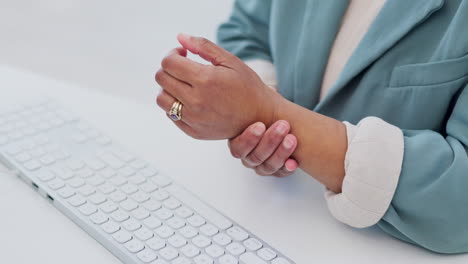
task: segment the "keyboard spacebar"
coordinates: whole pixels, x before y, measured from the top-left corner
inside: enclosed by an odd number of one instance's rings
[[[232,226],[232,222],[225,217],[221,214],[204,203],[198,198],[183,188],[174,184],[165,188],[164,189],[168,192],[183,203],[190,207],[196,212],[207,219],[210,222],[219,228],[224,230]]]

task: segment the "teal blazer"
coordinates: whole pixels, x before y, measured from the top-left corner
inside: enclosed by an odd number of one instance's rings
[[[323,100],[319,102],[321,82],[333,42],[348,4],[348,0],[236,0],[230,19],[219,27],[218,42],[226,49],[244,60],[263,59],[273,62],[276,68],[280,93],[286,98],[309,109],[340,120],[355,123],[368,116],[377,116],[403,130],[405,147],[403,164],[398,186],[390,207],[378,225],[381,229],[402,240],[419,245],[430,250],[443,253],[468,252],[468,22],[468,0],[391,0],[387,2],[354,52],[337,81]]]

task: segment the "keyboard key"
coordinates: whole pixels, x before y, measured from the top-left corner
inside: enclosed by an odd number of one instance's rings
[[[69,204],[70,204],[75,207],[81,206],[82,205],[86,203],[86,198],[85,200],[82,196],[78,195],[75,195],[68,199]]]
[[[71,160],[67,162],[68,167],[72,170],[75,171],[82,169],[85,165],[82,161],[76,160]]]
[[[125,247],[128,248],[126,249],[132,253],[137,253],[143,250],[144,248],[144,244],[139,241],[135,239],[133,239],[125,243]]]
[[[100,205],[100,209],[105,213],[109,214],[117,210],[118,208],[118,207],[115,203],[111,201],[108,201]]]
[[[107,200],[105,196],[99,193],[96,193],[92,195],[87,199],[92,203],[98,205],[103,203]]]
[[[224,255],[225,251],[220,247],[216,245],[212,245],[208,247],[205,250],[208,255],[214,258],[217,258],[223,255]]]
[[[240,256],[240,261],[245,264],[268,264],[268,263],[264,261],[252,253],[250,252],[248,252]]]
[[[222,233],[218,234],[213,237],[213,241],[222,246],[224,246],[230,244],[232,241],[232,239],[228,236]]]
[[[109,219],[106,215],[100,212],[98,212],[90,216],[90,220],[94,223],[100,225],[108,221]]]
[[[184,206],[180,207],[174,212],[177,214],[177,215],[183,218],[185,218],[189,217],[193,215],[193,211]]]
[[[120,160],[118,159],[114,156],[110,154],[104,154],[99,157],[99,158],[110,167],[114,169],[118,169],[122,168],[125,164]]]
[[[130,218],[130,216],[125,212],[119,209],[118,210],[112,213],[111,216],[116,222],[122,222]]]
[[[188,243],[186,239],[179,235],[174,235],[168,239],[169,244],[174,247],[177,248],[184,246]]]
[[[46,155],[44,156],[39,159],[42,164],[48,166],[54,163],[56,160],[53,156],[49,155]]]
[[[241,241],[242,241],[248,238],[249,237],[248,233],[239,227],[235,226],[227,230],[226,233],[234,239],[232,240]]]
[[[219,232],[218,228],[217,228],[213,225],[210,224],[206,224],[200,227],[200,231],[207,236],[210,237],[218,233]]]
[[[86,203],[79,207],[80,212],[85,215],[88,216],[96,212],[97,212],[97,210],[96,206],[93,205],[88,203]]]
[[[173,259],[174,259],[179,256],[179,255],[178,251],[171,247],[165,247],[158,252],[161,257],[169,261]]]
[[[157,201],[153,200],[155,199],[150,199],[142,204],[143,207],[150,211],[155,211],[161,208],[161,203]]]
[[[78,189],[78,193],[79,193],[84,196],[90,196],[90,195],[95,193],[96,192],[94,187],[90,185],[84,185]]]
[[[136,219],[141,220],[142,220],[150,216],[150,214],[146,209],[142,208],[138,208],[132,212],[132,214]]]
[[[31,160],[32,156],[25,152],[19,154],[15,157],[16,161],[20,162],[18,163],[23,163],[28,161]],[[0,143],[1,141],[1,135],[0,137]],[[0,144],[1,146],[1,142]]]
[[[146,167],[146,162],[137,159],[137,160],[132,161],[130,164],[133,168],[138,170],[142,169]]]
[[[222,215],[215,210],[205,204],[192,194],[187,191],[179,186],[175,185],[171,185],[165,189],[168,191],[176,198],[184,204],[192,208],[198,213],[220,229],[224,230],[232,226],[232,222]]]
[[[174,235],[174,233],[173,229],[167,226],[163,225],[155,230],[156,234],[162,238],[167,238],[173,235]]]
[[[153,214],[155,215],[162,220],[166,220],[172,217],[173,215],[172,211],[169,210],[165,208],[162,208],[158,210]]]
[[[123,201],[128,198],[127,197],[124,193],[118,190],[116,191],[111,193],[108,197],[113,201],[118,203]]]
[[[208,246],[211,245],[211,240],[208,238],[202,235],[198,235],[192,239],[192,243],[196,246],[200,248],[203,248]]]
[[[62,188],[66,186],[65,185],[63,181],[59,179],[58,180],[57,178],[53,180],[48,182],[48,186],[53,190],[57,190]]]
[[[178,217],[174,217],[167,220],[167,224],[172,228],[175,229],[179,229],[186,225],[185,221]]]
[[[87,183],[94,186],[98,186],[105,183],[105,180],[100,176],[93,176],[87,179]]]
[[[74,188],[78,188],[84,185],[85,185],[85,181],[83,179],[76,177],[75,177],[71,179],[67,182],[68,184],[69,185]]]
[[[154,192],[153,191],[152,195],[154,198],[160,201],[162,201],[168,198],[169,198],[169,194],[165,191],[163,190],[159,190]]]
[[[83,168],[85,169],[80,170],[82,171],[76,172],[77,177],[79,177],[85,179],[92,177],[94,174],[94,172],[87,168]]]
[[[170,263],[174,264],[191,264],[192,262],[186,258],[184,257],[179,257],[177,258]]]
[[[74,177],[74,175],[70,170],[60,167],[58,168],[53,169],[55,175],[56,175],[60,178],[64,180],[68,180]]]
[[[113,237],[117,242],[122,244],[127,242],[131,240],[132,238],[131,234],[128,232],[124,230],[121,230],[117,232],[113,235]]]
[[[41,164],[37,161],[36,160],[32,160],[27,162],[23,165],[27,170],[34,171],[38,169],[41,168]]]
[[[243,243],[246,248],[252,251],[256,251],[261,248],[263,247],[262,243],[256,239],[254,238],[250,238],[246,240],[245,239],[244,243]]]
[[[281,258],[277,258],[273,260],[272,260],[271,264],[291,264],[291,262],[289,262],[289,261],[285,259],[280,257]]]
[[[126,184],[120,187],[120,189],[125,193],[128,195],[132,194],[138,191],[138,187],[136,185],[130,184]]]
[[[114,169],[107,168],[105,169],[100,171],[99,174],[100,175],[107,179],[112,177],[116,175],[116,171],[112,170]]]
[[[230,244],[226,247],[226,249],[230,254],[235,255],[239,255],[245,252],[246,251],[245,247],[240,244],[236,242],[234,242]]]
[[[109,184],[105,183],[103,184],[98,187],[98,190],[104,194],[109,194],[115,191],[116,189],[115,187]]]
[[[57,192],[60,197],[61,195],[61,197],[66,199],[76,194],[74,190],[70,188],[66,187],[61,189]]]
[[[113,185],[117,186],[121,186],[125,184],[126,182],[127,184],[127,179],[121,176],[116,176],[112,178],[111,177],[110,181]]]
[[[144,249],[144,250],[138,253],[137,256],[141,261],[145,263],[149,263],[157,259],[157,256],[152,250],[148,249]]]
[[[257,251],[258,256],[259,256],[263,259],[269,261],[275,258],[277,255],[274,251],[269,248],[263,248]]]
[[[198,235],[199,234],[197,230],[194,228],[190,226],[185,226],[179,230],[180,234],[187,238],[192,238]]]
[[[130,218],[122,223],[121,226],[125,229],[131,232],[132,232],[141,228],[142,227],[140,223],[134,219]]]
[[[133,176],[129,178],[129,181],[134,184],[138,185],[142,184],[146,182],[146,180],[143,176],[137,175],[135,176]],[[141,186],[140,187],[141,189]]]
[[[132,195],[132,197],[136,202],[141,203],[142,203],[150,199],[150,196],[147,194],[141,191],[138,191]]]
[[[105,136],[101,136],[97,138],[96,141],[99,144],[103,146],[109,145],[112,141],[111,139]]]
[[[120,203],[120,205],[124,210],[129,211],[136,210],[134,209],[138,208],[138,204],[132,200],[130,199],[128,199]]]
[[[153,237],[154,237],[154,233],[150,230],[144,227],[140,229],[134,233],[135,237],[142,241],[145,241]]]
[[[195,215],[188,218],[187,217],[187,222],[191,225],[195,227],[198,227],[204,225],[206,223],[205,219],[198,215]]]
[[[88,167],[95,171],[98,171],[104,169],[106,166],[106,164],[101,161],[97,159],[88,159],[90,160],[86,160],[86,162],[85,162]]]
[[[153,176],[157,174],[158,172],[159,171],[153,168],[144,168],[146,169],[141,170],[141,175],[148,178]]]
[[[194,262],[197,264],[212,264],[214,263],[213,259],[206,255],[202,254],[194,258]]]
[[[106,233],[111,234],[112,234],[120,230],[120,226],[114,222],[113,221],[109,221],[100,226]]]
[[[50,171],[43,171],[39,173],[37,177],[40,180],[44,182],[46,182],[50,181],[55,178],[55,174]]]
[[[200,250],[196,247],[190,244],[188,244],[180,249],[180,252],[186,256],[190,258],[192,258],[200,254]]]
[[[135,174],[136,171],[133,168],[126,166],[122,168],[118,171],[124,176],[127,177],[129,177]]]
[[[238,264],[238,260],[231,255],[225,255],[219,258],[219,264]]]
[[[166,199],[163,203],[164,206],[169,209],[173,210],[181,206],[181,203],[177,200],[173,198],[170,198]]]
[[[154,184],[150,182],[147,182],[145,183],[141,185],[140,184],[140,189],[145,192],[147,193],[151,193],[158,189],[157,185]]]
[[[135,157],[131,154],[125,151],[119,149],[115,149],[113,152],[114,155],[121,160],[125,162],[131,162],[131,161],[135,160]]]
[[[162,225],[162,222],[158,219],[152,216],[151,216],[147,218],[142,222],[149,228],[152,229],[154,229]]]
[[[172,183],[172,179],[164,175],[158,174],[160,175],[158,175],[151,177],[151,181],[152,181],[160,187],[165,187],[171,184]]]
[[[159,238],[153,237],[155,238],[149,239],[150,240],[146,241],[146,245],[152,249],[155,250],[159,250],[165,247],[166,246],[166,242],[163,240]]]

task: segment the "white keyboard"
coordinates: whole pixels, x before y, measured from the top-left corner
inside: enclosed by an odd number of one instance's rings
[[[238,264],[290,264],[294,263],[260,239],[214,209],[144,161],[127,152],[106,136],[57,104],[48,100],[26,105],[0,113],[0,159],[9,167],[18,171],[19,176],[46,198],[56,207],[103,245],[124,263],[181,264]]]

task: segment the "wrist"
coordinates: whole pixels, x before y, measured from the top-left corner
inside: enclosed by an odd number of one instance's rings
[[[277,92],[269,87],[268,86],[267,94],[266,98],[263,100],[264,104],[260,105],[259,115],[256,120],[264,123],[268,127],[275,122],[279,120],[279,111],[283,108],[287,101],[283,96]]]

